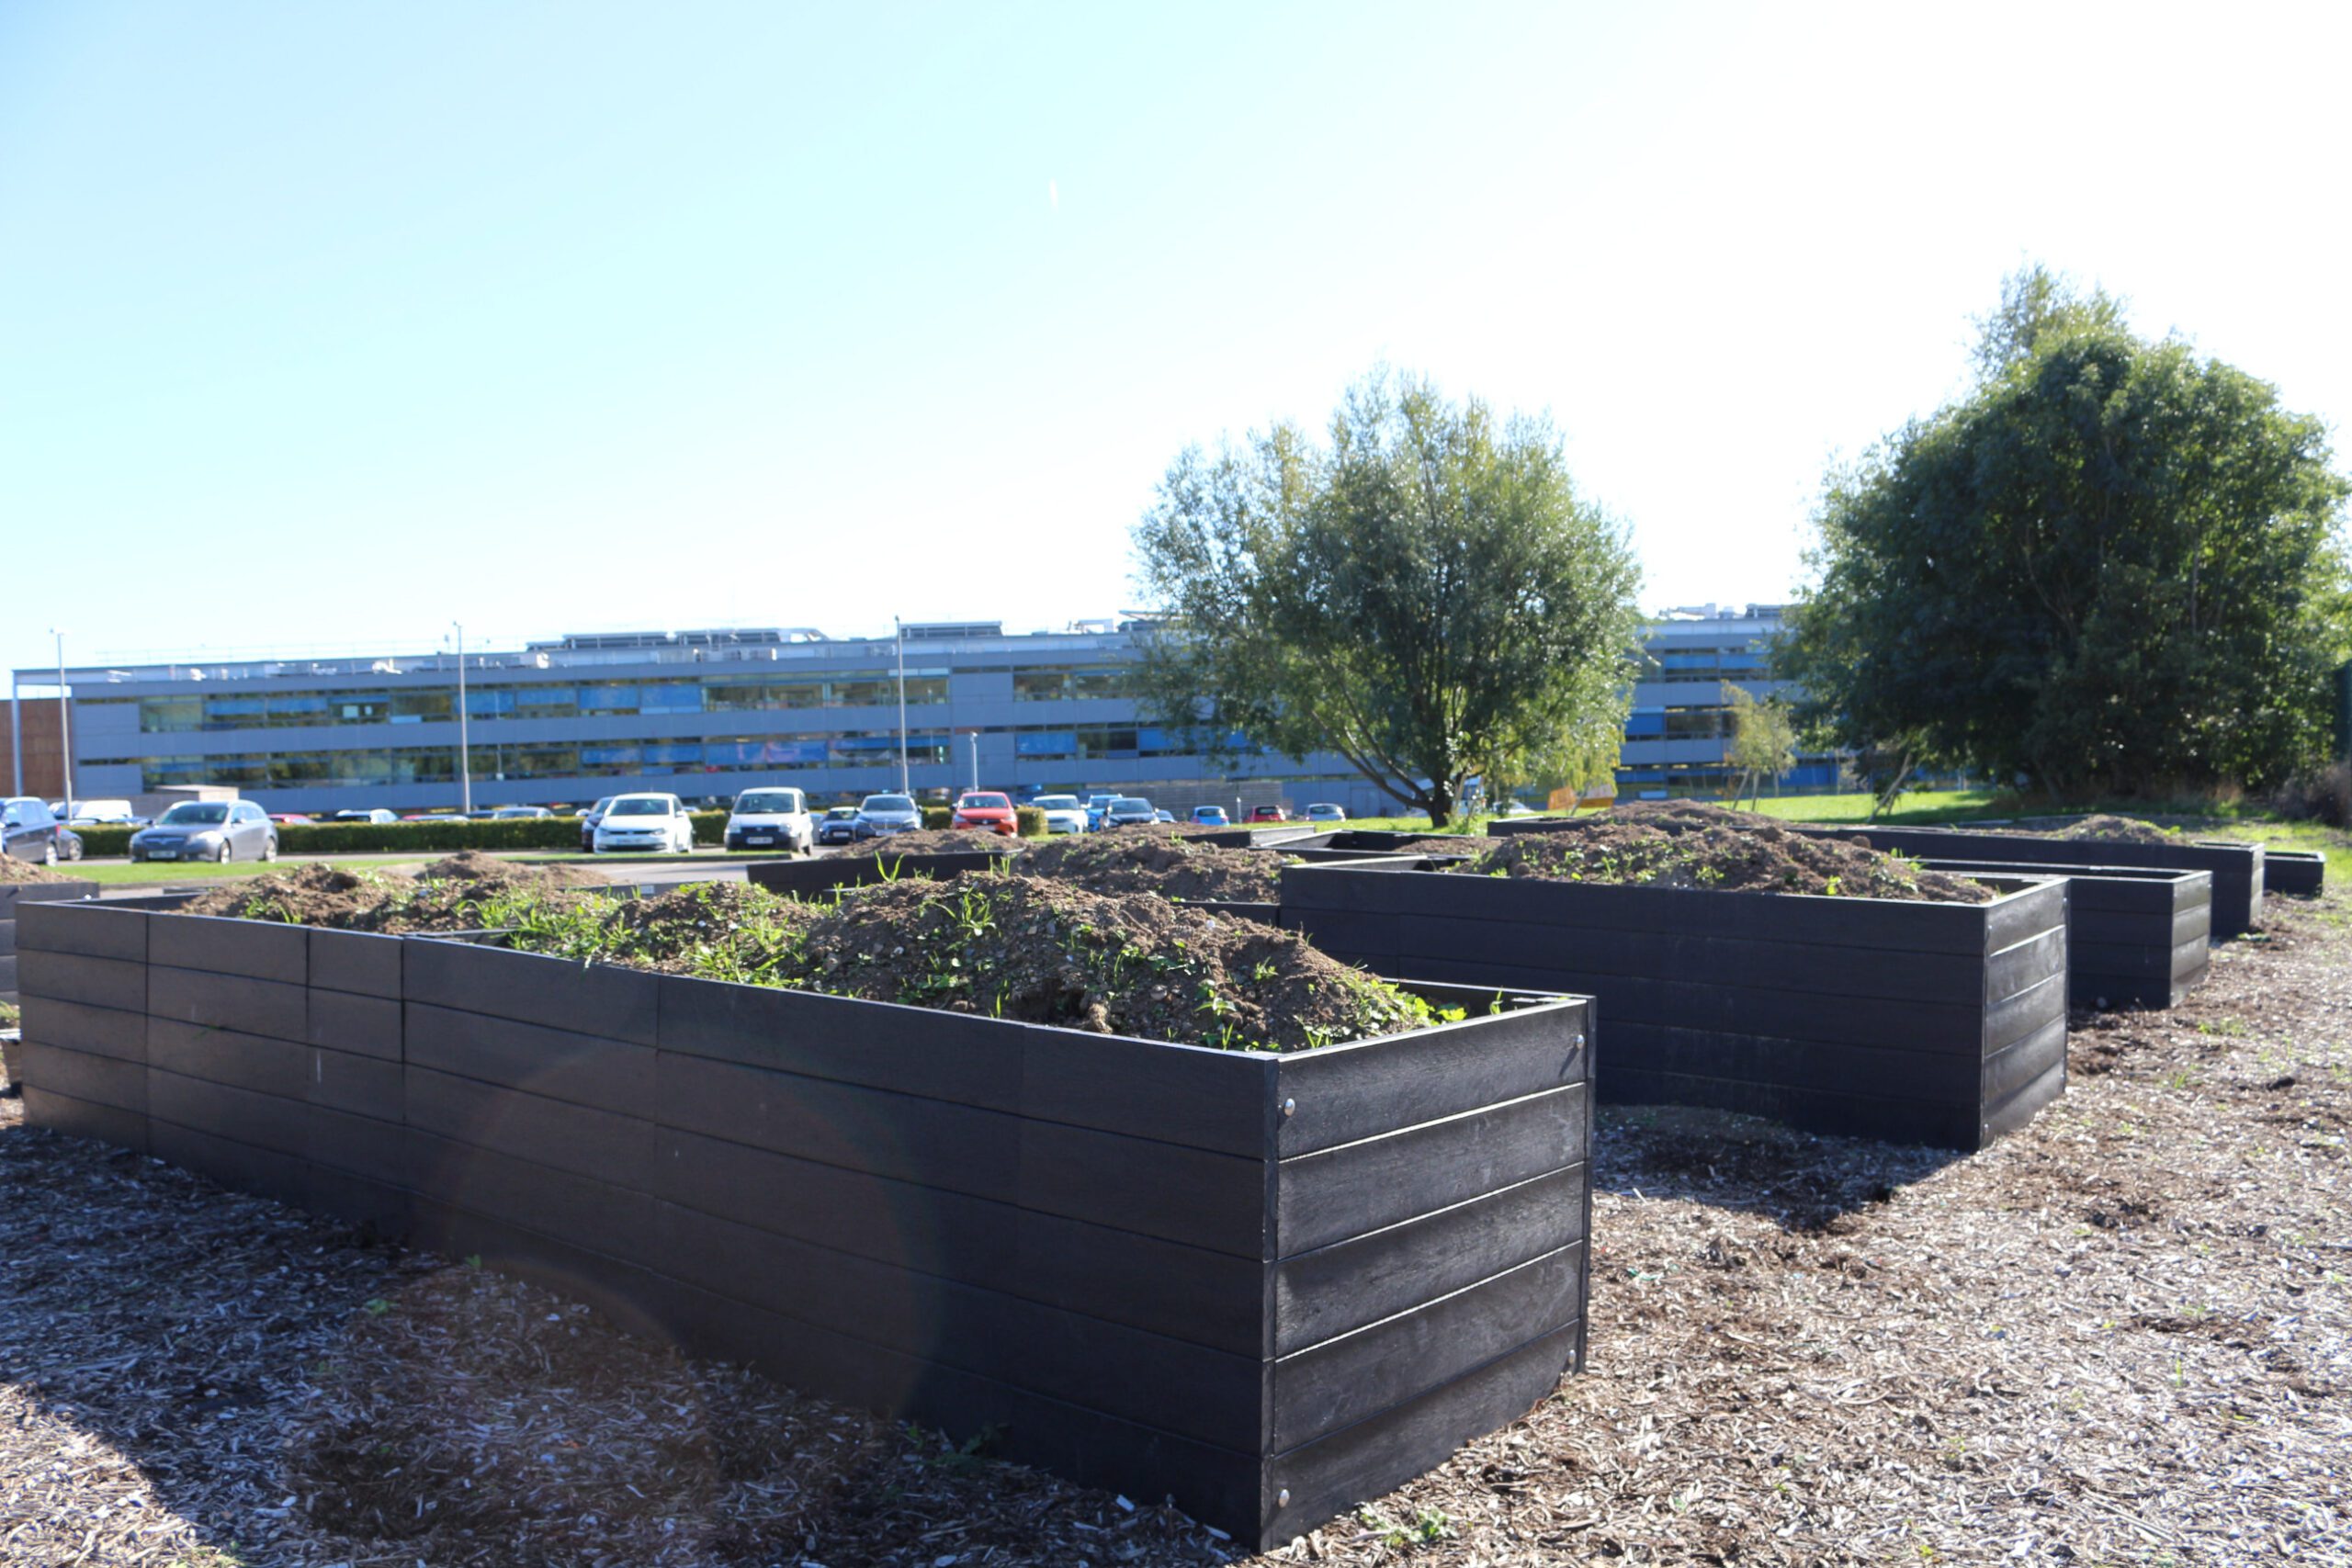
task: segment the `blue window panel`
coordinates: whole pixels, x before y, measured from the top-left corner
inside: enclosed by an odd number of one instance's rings
[[[635,744],[628,745],[582,746],[579,751],[583,765],[610,766],[634,763],[639,760],[639,750]]]
[[[652,742],[643,744],[640,749],[643,760],[649,764],[699,766],[704,761],[704,747],[698,743],[676,742]]]
[[[1017,756],[1067,756],[1076,750],[1076,737],[1073,731],[1016,734],[1015,748]]]
[[[666,713],[698,713],[704,710],[704,692],[700,684],[659,682],[644,685],[640,694],[639,711],[645,714]]]
[[[1626,721],[1624,732],[1627,737],[1648,737],[1662,736],[1665,731],[1665,716],[1663,710],[1635,710],[1630,713]]]

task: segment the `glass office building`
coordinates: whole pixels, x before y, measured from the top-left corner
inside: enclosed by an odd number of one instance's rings
[[[464,656],[465,753],[476,806],[576,804],[616,793],[652,789],[715,804],[762,782],[798,784],[821,803],[897,787],[900,772],[899,690],[903,655],[906,772],[916,791],[948,791],[972,784],[1019,793],[1101,790],[1142,793],[1179,808],[1199,802],[1334,800],[1357,816],[1397,809],[1337,757],[1250,757],[1238,766],[1210,763],[1139,712],[1134,684],[1136,623],[1080,622],[1066,631],[1008,635],[997,622],[909,625],[903,637],[842,638],[784,628],[580,635]],[[177,784],[227,784],[276,811],[322,812],[358,806],[413,810],[454,805],[459,790],[459,669],[452,653],[413,657],[212,661],[68,669],[76,795],[131,797]],[[1657,621],[1628,729],[1620,793],[1707,793],[1723,787],[1724,682],[1770,694],[1763,665],[1780,617],[1767,606],[1736,615],[1707,607]],[[52,671],[17,671],[18,689],[54,681]]]

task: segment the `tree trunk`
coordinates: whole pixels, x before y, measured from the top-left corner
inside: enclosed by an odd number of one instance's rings
[[[1425,793],[1424,803],[1433,829],[1442,830],[1450,826],[1455,801],[1453,787],[1443,781],[1438,781]]]

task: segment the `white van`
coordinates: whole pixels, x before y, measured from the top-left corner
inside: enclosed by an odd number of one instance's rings
[[[807,808],[804,792],[798,788],[777,786],[744,790],[735,800],[724,829],[724,845],[729,852],[773,850],[807,854],[813,849],[815,825]]]
[[[93,799],[77,797],[73,801],[70,816],[58,808],[62,803],[52,804],[51,811],[70,826],[102,825],[133,825],[139,821],[129,800],[117,798]]]

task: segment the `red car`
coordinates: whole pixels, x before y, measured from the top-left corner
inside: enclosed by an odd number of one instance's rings
[[[1289,820],[1285,808],[1278,805],[1264,805],[1253,808],[1249,820],[1255,822],[1283,822]]]
[[[1017,820],[1013,806],[1008,796],[1001,793],[967,792],[956,800],[950,824],[955,829],[986,829],[1009,837],[1017,833]]]
[[[291,813],[277,813],[269,815],[272,821],[283,825],[311,825],[314,818],[306,815]]]

